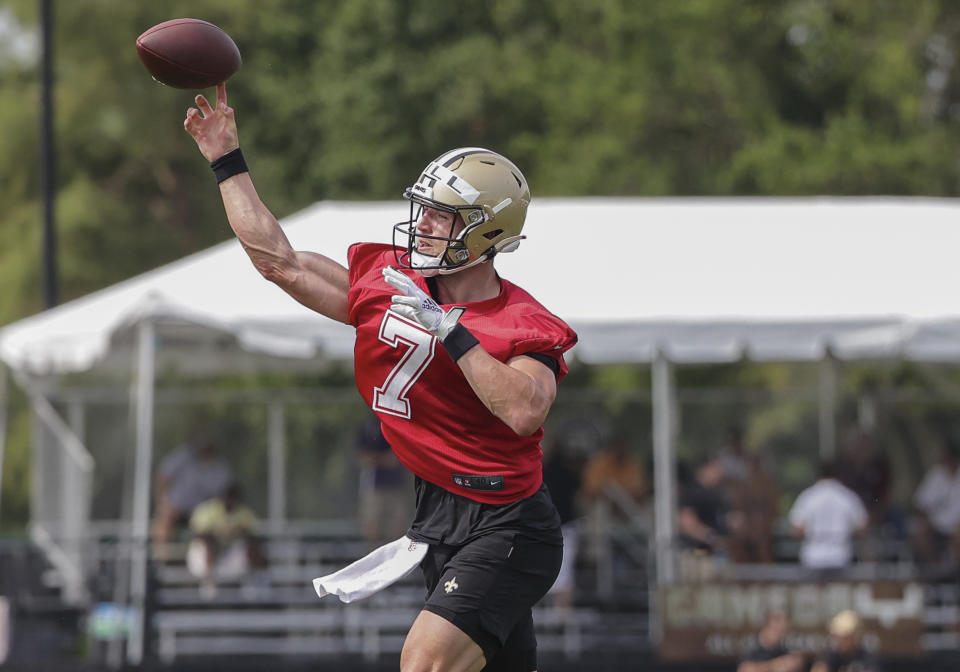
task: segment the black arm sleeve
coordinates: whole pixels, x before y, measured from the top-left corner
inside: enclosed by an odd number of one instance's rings
[[[531,352],[532,353],[523,353],[526,355],[545,365],[554,373],[555,377],[559,377],[560,371],[560,364],[557,359],[544,354]]]

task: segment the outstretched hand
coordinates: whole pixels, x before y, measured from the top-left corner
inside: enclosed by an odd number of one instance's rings
[[[446,311],[437,304],[429,295],[422,290],[406,275],[391,266],[387,266],[382,271],[385,281],[404,294],[391,296],[392,303],[390,310],[409,319],[414,321],[433,333],[442,341],[456,325],[465,309],[460,307]]]
[[[217,102],[215,110],[201,93],[195,97],[196,107],[188,108],[184,122],[184,128],[194,139],[204,157],[210,162],[239,147],[238,133],[233,108],[228,107],[227,100],[226,83],[220,83],[217,87]]]

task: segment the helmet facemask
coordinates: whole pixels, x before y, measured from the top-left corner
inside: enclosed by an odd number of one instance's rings
[[[467,233],[485,220],[483,212],[480,208],[457,208],[412,195],[408,189],[404,194],[410,201],[410,215],[408,220],[396,224],[393,229],[393,239],[398,264],[403,267],[412,268],[429,278],[440,274],[451,274],[486,260],[493,254],[483,255],[471,261],[471,255],[465,242]],[[426,207],[452,214],[450,229],[445,236],[425,234],[418,231],[418,224]],[[422,240],[440,241],[444,248],[435,256],[430,256],[418,250],[418,243]],[[459,233],[453,235],[459,223],[463,225]],[[473,219],[472,225],[466,223]]]
[[[410,215],[407,221],[396,224],[393,229],[393,240],[398,265],[416,270],[426,277],[457,272],[491,259],[500,252],[513,252],[525,236],[520,235],[530,197],[526,181],[515,166],[499,154],[481,148],[463,148],[450,151],[432,162],[425,168],[417,182],[402,194],[410,201]],[[418,226],[425,207],[453,215],[452,223],[445,236],[419,233]],[[436,256],[429,256],[418,249],[418,242],[424,240],[441,241],[443,247]],[[459,223],[462,229],[453,235]]]

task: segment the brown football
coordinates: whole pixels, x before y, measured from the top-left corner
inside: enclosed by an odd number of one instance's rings
[[[214,86],[226,80],[240,69],[242,61],[238,48],[230,36],[217,26],[202,20],[190,18],[179,18],[160,23],[144,31],[136,40],[138,55],[154,79],[169,86],[184,89],[200,89]]]

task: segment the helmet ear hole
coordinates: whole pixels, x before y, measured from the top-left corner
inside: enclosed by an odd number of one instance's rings
[[[483,234],[486,239],[491,240],[495,238],[503,233],[503,229],[495,229],[497,230],[490,231]]]

